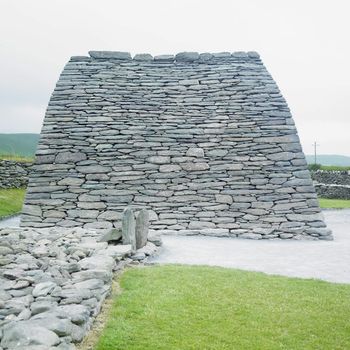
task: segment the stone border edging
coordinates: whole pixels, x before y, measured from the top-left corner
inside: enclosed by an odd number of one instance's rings
[[[133,253],[131,245],[122,244],[112,245],[105,242],[99,242],[102,232],[77,228],[32,229],[6,228],[0,231],[0,350],[17,349],[36,350],[51,349],[70,350],[75,349],[74,343],[80,342],[89,330],[105,299],[110,291],[114,271],[120,270],[134,261],[144,261],[157,250],[156,245],[149,241],[145,246]],[[152,240],[159,245],[159,237]]]

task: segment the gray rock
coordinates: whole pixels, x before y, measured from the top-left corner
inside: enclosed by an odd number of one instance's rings
[[[131,256],[131,259],[138,261],[144,260],[146,258],[146,254],[143,252],[139,252],[137,251],[136,253]]]
[[[150,235],[148,235],[148,241],[156,245],[157,246],[161,246],[162,244],[161,236],[158,234],[154,234],[154,233]]]
[[[89,318],[89,311],[87,307],[83,305],[79,305],[71,304],[72,305],[68,305],[58,306],[55,311],[62,317],[70,319],[72,323],[79,325],[83,324],[87,322]]]
[[[177,172],[182,170],[182,169],[179,165],[173,164],[167,164],[165,165],[160,165],[159,170],[161,172]]]
[[[309,222],[316,221],[323,221],[324,219],[323,214],[321,213],[317,213],[313,214],[288,214],[286,215],[288,219],[288,220],[293,221]]]
[[[48,347],[56,345],[59,343],[59,337],[53,332],[43,327],[39,326],[32,325],[27,321],[22,321],[6,327],[3,331],[3,336],[1,341],[1,345],[3,348],[14,349],[21,347],[41,345]]]
[[[74,286],[76,289],[81,290],[79,289],[85,290],[83,289],[90,290],[99,289],[103,287],[104,284],[102,280],[95,278],[91,279],[89,279],[84,281],[75,283]]]
[[[89,51],[90,58],[91,57],[97,59],[110,59],[127,60],[131,60],[131,56],[129,52],[113,51]]]
[[[204,157],[204,150],[201,148],[189,148],[186,153],[186,156],[203,157]]]
[[[148,234],[149,228],[149,215],[147,210],[146,209],[142,209],[138,214],[136,218],[135,234],[136,240],[136,249],[139,249],[146,245],[147,241]]]
[[[133,210],[129,207],[128,207],[124,210],[123,214],[122,223],[122,238],[123,244],[131,244],[132,248],[132,249],[136,249],[136,245],[135,226],[136,226],[135,217]]]
[[[61,152],[60,154],[59,152],[55,159],[55,162],[59,164],[62,163],[64,164],[72,162],[72,163],[76,163],[82,161],[86,159],[86,154],[79,152]]]
[[[0,255],[3,255],[4,256],[8,254],[12,254],[13,252],[13,250],[11,248],[3,246],[0,246]]]
[[[87,270],[85,269],[111,269],[115,266],[115,262],[114,259],[109,256],[97,255],[93,255],[93,256],[85,258],[79,261],[78,265],[82,268],[81,269]]]
[[[117,241],[121,239],[122,237],[122,231],[119,229],[110,229],[101,237],[99,241],[102,242],[106,242]]]
[[[84,179],[75,177],[68,177],[63,179],[59,181],[58,180],[58,185],[75,186],[79,186],[84,183]]]
[[[257,240],[262,239],[262,235],[257,233],[244,233],[237,236],[240,238],[250,239]]]
[[[174,55],[156,55],[155,57],[154,55],[154,60],[157,61],[173,61],[174,59]]]
[[[165,164],[170,163],[170,157],[166,156],[152,156],[148,158],[147,157],[147,161],[151,163],[158,164]]]
[[[181,166],[184,170],[189,171],[204,171],[209,169],[209,165],[206,163],[182,163]]]
[[[151,61],[153,60],[153,56],[149,54],[136,54],[133,59],[136,61]]]
[[[199,54],[196,52],[181,52],[177,54],[176,53],[175,60],[177,61],[181,61],[188,62],[195,61],[199,59]]]
[[[125,244],[119,244],[115,246],[110,246],[105,250],[102,252],[100,253],[108,256],[112,257],[115,259],[120,259],[125,257],[131,254],[132,250],[132,248],[131,244],[123,245]]]
[[[330,229],[326,228],[309,228],[304,231],[308,234],[323,236],[331,236],[332,232]]]
[[[30,306],[30,308],[32,315],[34,315],[51,310],[55,305],[56,304],[52,302],[47,300],[40,300],[42,301],[37,301],[32,303]]]
[[[44,282],[37,284],[34,288],[32,294],[34,297],[45,296],[51,292],[57,285],[56,283],[52,282]]]
[[[53,315],[45,315],[41,319],[40,315],[37,315],[37,318],[31,319],[31,324],[35,325],[36,326],[44,327],[55,333],[60,337],[68,336],[71,335],[71,334],[73,330],[73,326],[72,322],[68,319],[64,319],[56,317],[54,312]]]
[[[217,194],[215,196],[215,201],[218,203],[223,203],[232,204],[233,202],[232,196],[229,195]]]

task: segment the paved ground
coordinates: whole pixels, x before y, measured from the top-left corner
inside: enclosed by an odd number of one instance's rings
[[[20,222],[20,216],[14,216],[7,219],[1,220],[0,223],[0,228],[7,227],[18,227]]]
[[[350,283],[350,209],[344,210],[324,210],[325,217],[328,225],[333,231],[335,241],[294,241],[284,240],[266,241],[262,240],[257,241],[241,239],[206,237],[163,236],[164,245],[158,257],[155,257],[152,261],[160,263],[172,263],[219,266],[237,268],[247,270],[259,271],[267,273],[306,278],[316,278],[333,282]],[[12,226],[16,227],[19,223],[19,217],[14,217],[0,222],[0,227]]]
[[[271,274],[275,274],[305,278],[315,278],[333,282],[350,283],[350,210],[328,210],[324,212],[327,223],[334,233],[334,241],[301,241],[279,240],[269,241],[261,240],[257,241],[241,239],[207,237],[163,236],[164,245],[158,257],[153,258],[153,262],[164,263],[173,263],[230,267],[248,270],[259,271]]]

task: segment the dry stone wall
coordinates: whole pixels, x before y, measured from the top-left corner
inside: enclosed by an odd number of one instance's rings
[[[4,189],[11,188],[17,188],[26,187],[28,182],[28,177],[30,169],[32,163],[21,162],[5,160],[0,160],[0,188]]]
[[[65,67],[55,88],[48,107],[36,156],[35,169],[30,179],[22,220],[22,226],[47,227],[54,226],[94,228],[118,227],[122,211],[128,204],[137,210],[145,206],[149,211],[151,228],[170,233],[201,234],[258,238],[291,238],[310,237],[330,239],[330,231],[326,228],[318,205],[317,198],[289,109],[276,84],[255,52],[244,52],[211,54],[185,53],[152,57],[148,54],[137,55],[132,59],[129,53],[93,51],[89,57],[72,57]]]
[[[338,199],[350,199],[350,171],[332,171],[319,170],[311,172],[311,176],[314,181],[314,185],[317,193],[320,197]]]

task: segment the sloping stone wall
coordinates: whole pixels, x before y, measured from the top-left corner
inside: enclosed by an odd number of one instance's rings
[[[6,160],[0,160],[0,188],[4,189],[11,188],[17,188],[26,187],[28,182],[28,177],[30,169],[32,163],[12,161]]]
[[[310,235],[325,239],[330,237],[330,231],[326,229],[306,162],[288,106],[274,81],[255,52],[247,52],[210,54],[184,53],[152,57],[147,54],[131,57],[129,53],[111,52],[90,52],[90,57],[72,57],[63,70],[49,103],[36,156],[34,172],[30,179],[21,225],[38,227],[63,226],[82,226],[86,228],[106,228],[116,226],[124,206],[131,205],[136,209],[144,207],[150,210],[151,228],[172,232],[263,238],[296,238]]]

